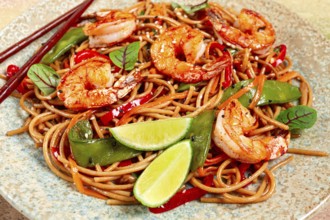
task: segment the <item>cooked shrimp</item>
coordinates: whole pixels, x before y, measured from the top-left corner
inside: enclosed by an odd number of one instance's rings
[[[136,17],[132,14],[124,12],[117,10],[112,10],[105,14],[106,15],[101,14],[95,18],[98,20],[94,23],[87,23],[83,29],[85,34],[89,36],[89,43],[90,47],[105,47],[117,42],[120,42],[129,37],[136,29]]]
[[[231,46],[242,48],[251,48],[254,52],[258,53],[262,53],[266,51],[274,44],[275,40],[275,32],[273,27],[271,23],[266,20],[263,16],[256,12],[248,9],[242,9],[235,22],[231,25],[224,19],[222,18],[221,13],[214,8],[211,7],[207,13],[214,28],[220,39]]]
[[[105,59],[96,59],[94,60],[90,60],[75,68],[70,71],[63,76],[57,88],[57,94],[59,99],[63,101],[65,106],[70,109],[84,109],[97,108],[115,103],[120,98],[122,98],[130,92],[136,85],[140,79],[139,75],[134,75],[124,76],[114,83],[114,77],[111,72],[110,62]]]
[[[268,160],[277,158],[284,154],[287,151],[290,139],[289,134],[285,137],[279,136],[275,137],[271,136],[266,136],[259,139],[255,139],[252,137],[245,136],[245,133],[253,128],[254,124],[256,123],[256,119],[250,114],[249,110],[242,106],[238,100],[232,100],[224,109],[219,112],[213,134],[212,138],[216,145],[220,148],[230,157],[244,163],[257,163],[263,160]]]
[[[202,66],[195,65],[195,62],[203,55],[206,46],[203,40],[204,36],[201,32],[188,26],[182,25],[183,26],[173,27],[159,36],[159,38],[151,45],[151,55],[154,65],[161,73],[181,82],[192,83],[207,80],[221,73],[224,68],[231,64],[231,59],[227,52],[224,55],[216,60]],[[184,55],[185,61],[178,59]]]

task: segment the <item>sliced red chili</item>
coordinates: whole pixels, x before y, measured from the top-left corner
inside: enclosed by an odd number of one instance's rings
[[[160,207],[154,208],[149,208],[150,212],[154,213],[156,214],[165,212],[173,209],[179,206],[191,201],[196,200],[207,194],[207,192],[197,187],[191,187],[193,188],[185,189],[183,190],[178,192],[166,203]],[[212,186],[213,182],[213,175],[207,175],[203,180],[203,184],[208,186]]]

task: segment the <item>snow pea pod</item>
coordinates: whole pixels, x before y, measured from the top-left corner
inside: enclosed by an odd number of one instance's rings
[[[87,37],[84,33],[82,29],[82,27],[75,27],[77,28],[72,28],[64,34],[62,38],[58,41],[54,47],[50,50],[48,52],[42,59],[42,63],[47,64],[53,63],[56,60],[61,56],[71,49],[71,47],[78,44],[87,39]]]
[[[74,125],[70,130],[68,135],[71,149],[73,155],[75,160],[80,166],[87,167],[96,166],[94,165],[98,164],[102,166],[125,160],[137,156],[141,152],[136,150],[126,147],[118,142],[112,137],[108,138],[92,139],[93,134],[91,126],[88,120],[81,120]]]
[[[266,80],[263,88],[261,96],[257,105],[259,106],[271,104],[278,104],[290,102],[298,99],[301,95],[299,88],[286,82],[282,82],[274,80]],[[239,82],[232,86],[226,89],[220,102],[221,103],[228,99],[231,96],[238,92],[242,88],[248,85],[252,80],[245,80]],[[243,106],[247,107],[252,100],[254,96],[256,91],[256,87],[253,87],[250,91],[241,96],[238,100],[240,101]]]
[[[193,156],[190,170],[193,171],[202,166],[204,163],[209,150],[211,140],[211,136],[213,124],[215,117],[215,111],[211,110],[208,110],[201,113],[193,119],[192,124],[190,130],[187,135],[186,138],[190,138],[192,144],[193,152]]]

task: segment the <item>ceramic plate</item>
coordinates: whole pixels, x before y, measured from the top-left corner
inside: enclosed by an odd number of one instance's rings
[[[165,214],[157,215],[151,214],[144,206],[109,206],[102,201],[78,193],[72,185],[60,179],[49,170],[44,161],[41,149],[35,148],[28,134],[12,137],[5,136],[6,131],[19,127],[26,115],[18,106],[18,100],[11,97],[0,105],[0,118],[1,122],[0,133],[0,194],[30,219],[125,219],[129,218],[140,219],[233,219],[237,218],[248,219],[303,219],[319,207],[328,198],[330,187],[330,157],[316,157],[296,156],[293,162],[275,172],[277,183],[275,195],[265,202],[256,204],[241,205],[204,204],[197,202],[192,202]],[[267,17],[274,25],[277,32],[277,44],[284,43],[288,46],[288,52],[294,63],[294,69],[300,71],[310,82],[315,95],[314,106],[318,112],[318,120],[316,125],[303,134],[301,138],[292,141],[291,147],[317,149],[329,152],[330,141],[329,136],[330,114],[329,109],[330,97],[330,46],[329,42],[297,16],[281,6],[271,1],[257,1],[229,0],[219,2],[238,9],[245,7],[255,9]],[[81,2],[77,0],[51,0],[44,1],[18,18],[0,32],[0,51],[42,26],[49,21]],[[45,39],[44,38],[35,42],[15,56],[0,65],[1,73],[9,63],[22,65],[28,58]],[[91,7],[90,12],[103,7],[114,8],[126,6],[134,1],[97,0]]]

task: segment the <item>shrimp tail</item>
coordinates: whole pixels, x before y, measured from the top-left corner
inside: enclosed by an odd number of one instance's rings
[[[231,58],[229,52],[225,52],[222,56],[216,59],[215,61],[206,64],[201,67],[205,70],[206,74],[204,74],[202,80],[208,80],[220,74],[226,67],[231,66],[232,63]]]
[[[133,72],[135,73],[125,76],[123,76],[114,84],[113,89],[117,91],[117,96],[119,99],[122,98],[128,94],[142,79],[140,72]]]

